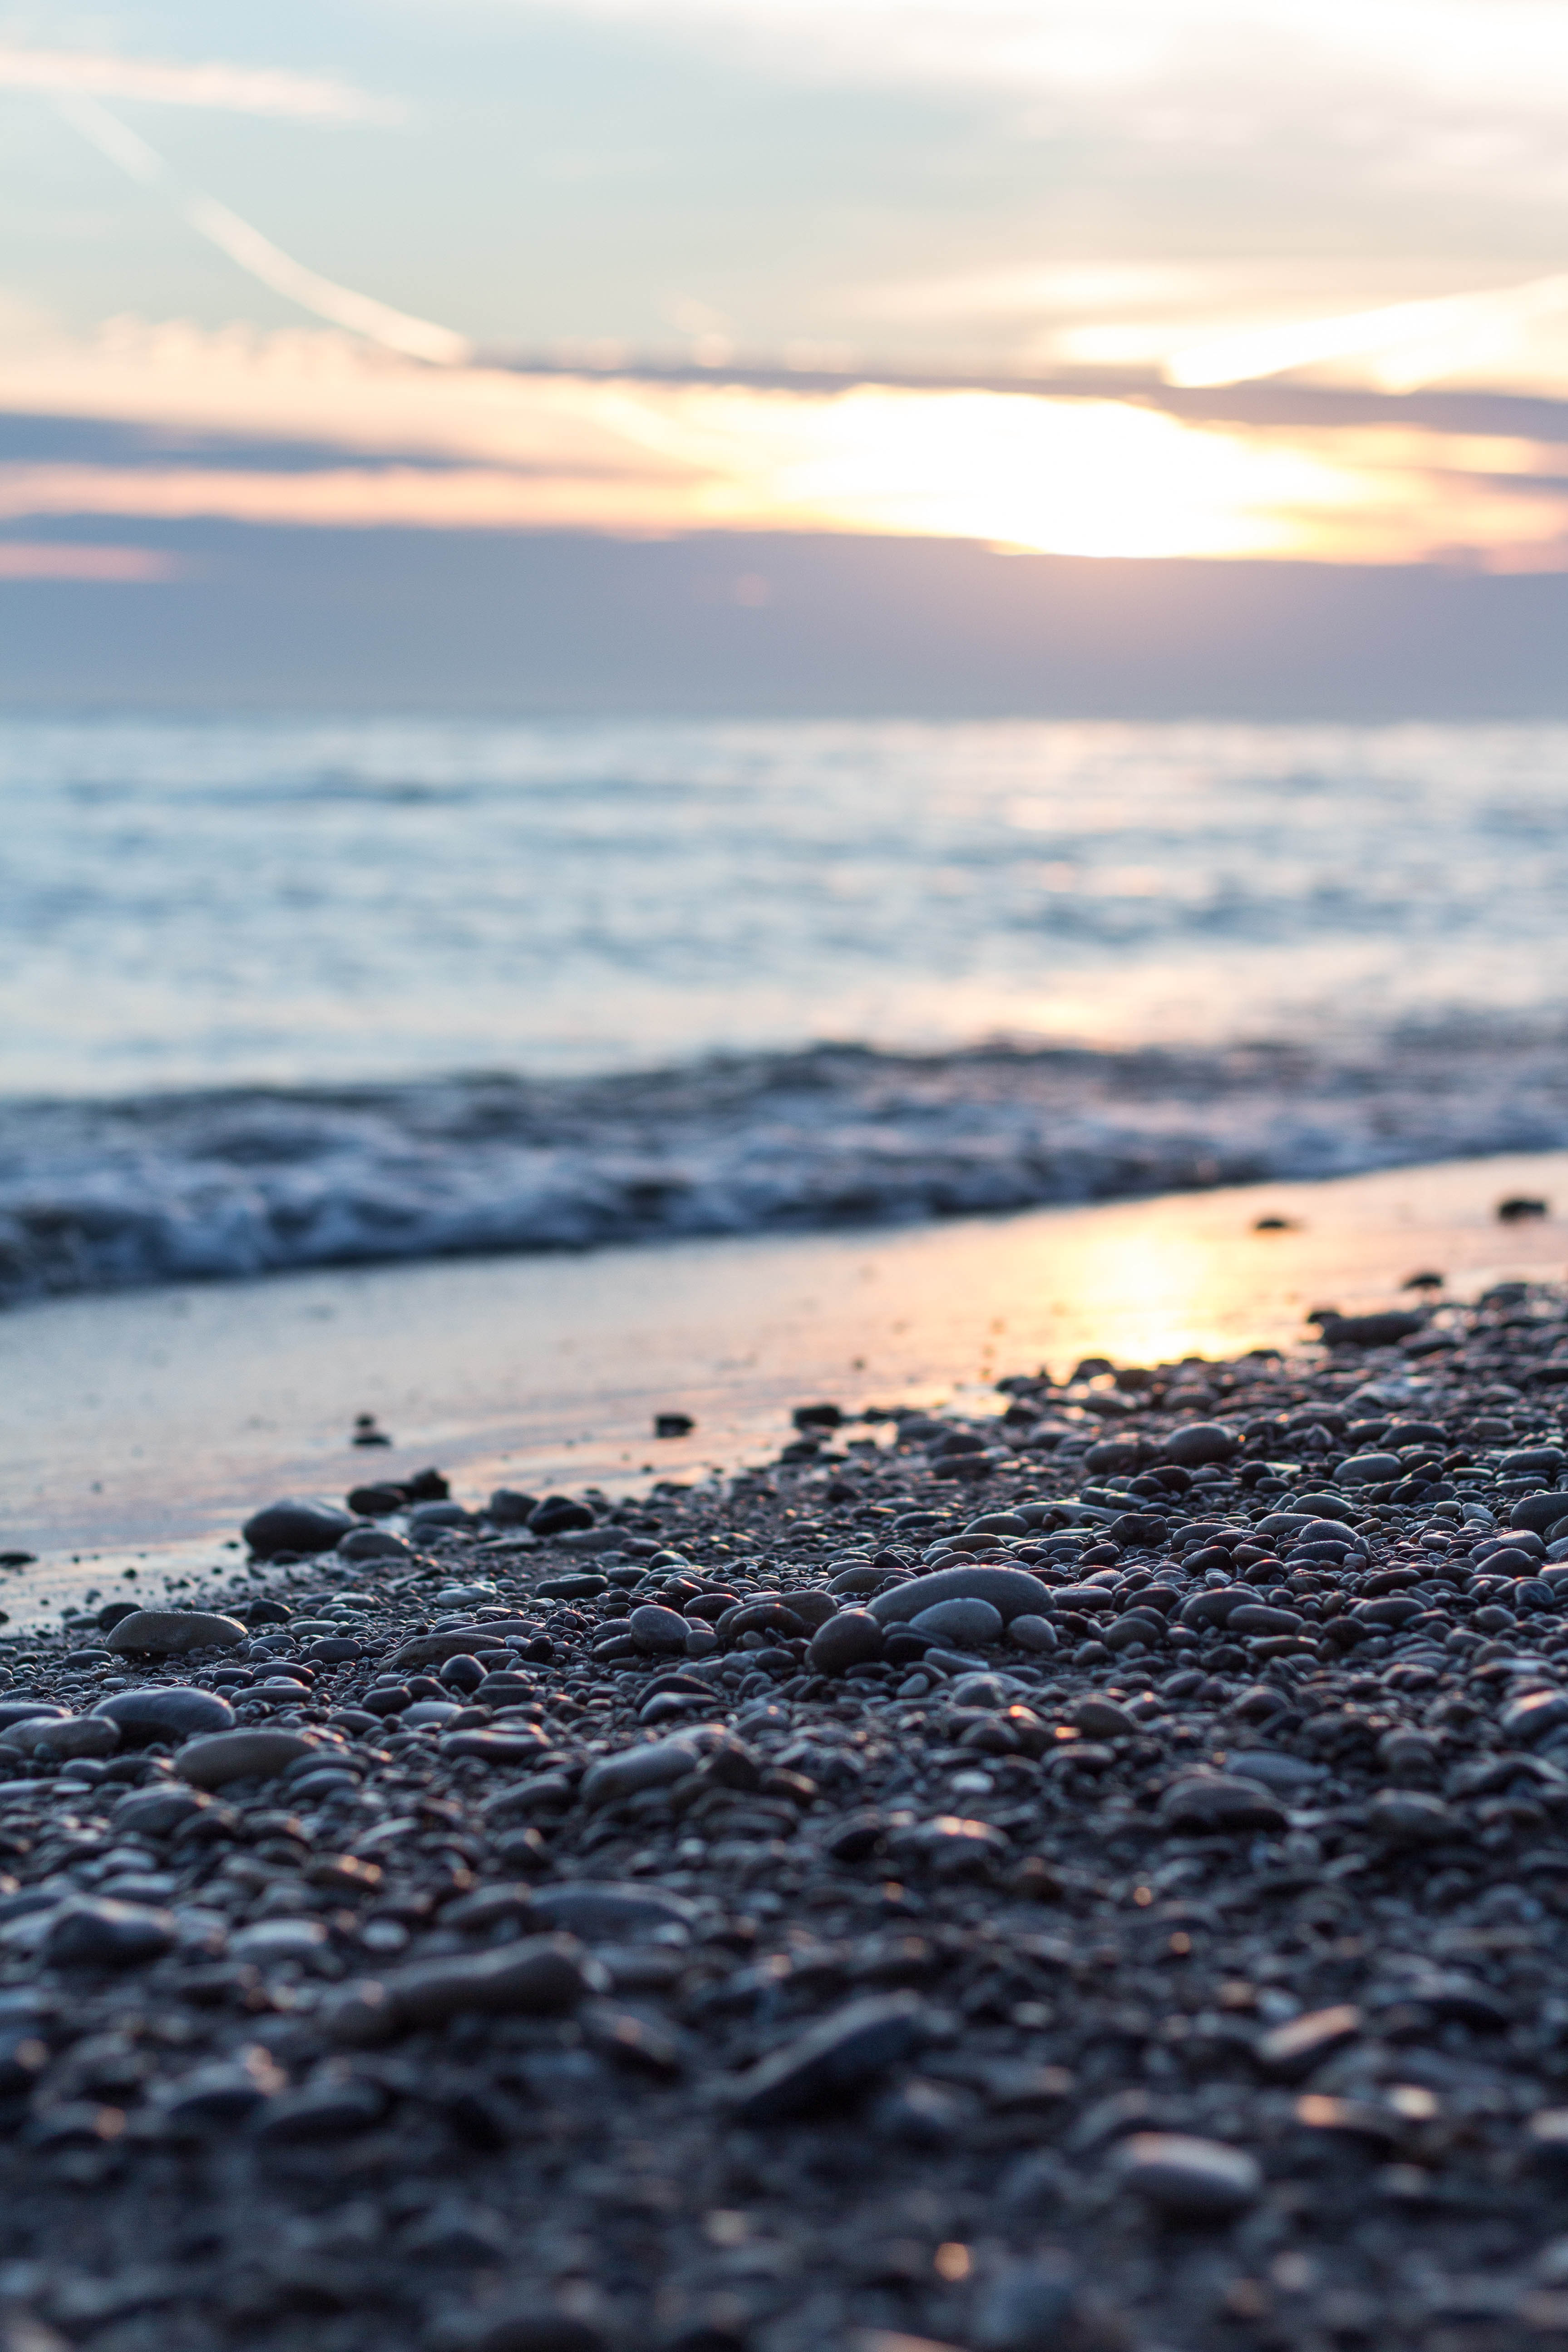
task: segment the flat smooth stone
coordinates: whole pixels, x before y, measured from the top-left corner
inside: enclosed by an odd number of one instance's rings
[[[249,1640],[248,1629],[233,1618],[195,1611],[139,1610],[115,1625],[108,1638],[108,1648],[116,1654],[149,1654],[174,1656],[207,1647],[232,1647]]]
[[[280,1729],[249,1728],[227,1731],[192,1740],[175,1755],[174,1769],[181,1778],[195,1787],[210,1790],[237,1779],[276,1777],[299,1759],[312,1754],[316,1744],[295,1733]]]
[[[130,1748],[142,1748],[155,1740],[182,1740],[230,1728],[235,1721],[234,1710],[225,1698],[189,1685],[171,1685],[117,1693],[97,1703],[90,1711],[92,1717],[107,1718],[116,1726],[121,1743]]]

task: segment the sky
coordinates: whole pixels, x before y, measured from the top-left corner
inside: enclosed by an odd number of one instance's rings
[[[274,0],[273,6],[67,5],[0,15],[0,583],[75,579],[150,594],[186,565],[169,527],[410,533],[582,532],[630,541],[710,532],[901,537],[1108,561],[1200,560],[1568,572],[1568,0]]]

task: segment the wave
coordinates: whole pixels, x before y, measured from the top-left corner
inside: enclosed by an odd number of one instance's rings
[[[533,1080],[502,1074],[333,1088],[233,1088],[93,1101],[13,1100],[0,1122],[0,1301],[310,1266],[919,1220],[1261,1181],[1323,1177],[1445,1158],[1568,1147],[1568,1065],[1563,1034],[1478,1020],[1398,1030],[1354,1057],[1335,1059],[1299,1045],[1262,1043],[1214,1051],[1095,1050],[1001,1043],[922,1056],[841,1044],[603,1077]]]

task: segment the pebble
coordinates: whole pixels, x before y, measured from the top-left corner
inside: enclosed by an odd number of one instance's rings
[[[1164,1444],[1163,1453],[1172,1463],[1189,1468],[1230,1462],[1241,1450],[1242,1441],[1234,1429],[1218,1423],[1185,1423],[1173,1432]]]
[[[124,1834],[163,1838],[202,1814],[211,1801],[191,1788],[167,1784],[132,1791],[121,1799],[114,1808],[112,1817],[114,1828]]]
[[[1166,2216],[1184,2221],[1217,2222],[1234,2219],[1255,2203],[1262,2189],[1262,2171],[1255,2158],[1246,2151],[1212,2139],[1168,2132],[1135,2133],[1118,2146],[1113,2165],[1121,2184]]]
[[[935,1603],[910,1621],[912,1630],[938,1642],[982,1646],[1000,1642],[1004,1630],[1003,1613],[988,1601],[973,1598],[955,1598]]]
[[[880,1622],[867,1609],[843,1609],[824,1622],[812,1635],[807,1649],[807,1664],[813,1673],[826,1676],[838,1676],[856,1664],[876,1663],[884,1655],[887,1637]]]
[[[46,1958],[55,1966],[117,1969],[141,1965],[159,1958],[173,1947],[177,1934],[176,1922],[169,1911],[113,1899],[83,1897],[68,1902],[53,1913],[45,1940]]]
[[[1340,2004],[1296,2017],[1263,2034],[1254,2048],[1257,2061],[1268,2073],[1290,2079],[1311,2072],[1321,2062],[1359,2036],[1363,2028],[1363,2011],[1354,2004]]]
[[[257,2137],[265,2142],[286,2143],[333,2140],[369,2129],[382,2119],[389,2103],[384,2086],[368,2078],[328,2074],[297,2090],[283,2092],[268,2099],[255,2112],[254,2126]]]
[[[1006,1628],[1007,1638],[1013,1644],[1028,1653],[1042,1654],[1055,1651],[1058,1646],[1058,1638],[1053,1624],[1044,1616],[1026,1612],[1014,1618]]]
[[[342,1538],[352,1533],[356,1524],[351,1512],[315,1500],[292,1498],[272,1503],[248,1518],[240,1532],[253,1555],[267,1559],[283,1552],[310,1556],[332,1549]]]
[[[297,1760],[312,1753],[312,1741],[283,1729],[239,1729],[194,1738],[177,1752],[174,1766],[179,1776],[199,1789],[212,1790],[237,1780],[276,1777]]]
[[[931,2031],[925,2006],[917,1995],[909,1991],[882,1996],[869,1996],[847,2003],[763,2059],[731,2092],[730,2111],[739,2122],[774,2124],[837,2103],[863,2090],[923,2045]]]
[[[184,1655],[200,1649],[237,1646],[249,1639],[245,1626],[231,1617],[193,1611],[138,1610],[114,1626],[108,1638],[108,1647],[116,1654]]]
[[[1367,1806],[1367,1826],[1373,1835],[1394,1845],[1422,1846],[1444,1843],[1462,1833],[1464,1826],[1459,1817],[1441,1798],[1414,1790],[1390,1790],[1379,1791]]]
[[[341,1538],[336,1547],[342,1558],[353,1561],[383,1559],[405,1560],[412,1557],[412,1547],[405,1540],[388,1529],[356,1527]]]
[[[596,1763],[584,1777],[581,1790],[582,1801],[591,1807],[618,1803],[642,1792],[678,1780],[695,1769],[705,1748],[692,1733],[686,1733],[626,1750]]]
[[[940,1569],[876,1595],[868,1604],[870,1614],[885,1627],[910,1622],[926,1610],[951,1601],[978,1601],[993,1606],[1005,1623],[1020,1614],[1038,1612],[1043,1594],[1039,1581],[1021,1569],[978,1566]]]
[[[1217,1773],[1195,1773],[1172,1783],[1161,1796],[1159,1816],[1167,1826],[1194,1833],[1205,1832],[1248,1832],[1284,1828],[1287,1817],[1275,1799],[1257,1782],[1243,1776]]]
[[[28,1718],[0,1734],[0,1743],[19,1752],[48,1755],[62,1760],[81,1758],[104,1758],[113,1753],[121,1744],[121,1731],[115,1723],[98,1716]]]
[[[265,2049],[252,2044],[231,2061],[212,2062],[175,2079],[160,2096],[159,2108],[166,2121],[195,2130],[225,2133],[253,2116],[259,2105],[286,2089],[287,2078]]]
[[[626,1622],[633,1641],[639,1650],[655,1654],[685,1652],[688,1633],[691,1630],[686,1619],[676,1612],[661,1605],[645,1604],[633,1610]]]
[[[182,1588],[246,1633],[160,1679],[96,1644],[141,1612],[116,1601],[8,1644],[0,1782],[0,2154],[15,2218],[56,2284],[0,2295],[72,2336],[126,2333],[121,2315],[72,2319],[141,2274],[127,2249],[169,2242],[158,2181],[181,2141],[182,2256],[140,2327],[204,2352],[305,2325],[374,2352],[389,2327],[446,2352],[584,2327],[597,2351],[783,2352],[892,2337],[992,2352],[1242,2340],[1392,2342],[1485,2293],[1510,2322],[1550,2286],[1568,2126],[1555,2125],[1550,2006],[1568,1865],[1568,1579],[1556,1576],[1568,1387],[1536,1376],[1568,1352],[1568,1291],[1501,1285],[1487,1305],[1445,1307],[1451,1349],[1135,1369],[1073,1395],[1021,1374],[1008,1421],[895,1420],[874,1453],[854,1431],[754,1477],[470,1511],[437,1474],[353,1494],[353,1514],[431,1506],[411,1551],[363,1546],[361,1527],[279,1575]],[[56,1961],[69,1919],[89,1951]]]
[[[438,2024],[468,2013],[552,2015],[571,2011],[587,1993],[607,1990],[605,1979],[574,1937],[558,1934],[528,1938],[469,1958],[428,1960],[387,1974],[379,1982],[360,1986],[343,1996],[331,2015],[339,2038],[377,2040],[395,2032]]]
[[[141,1748],[157,1741],[181,1740],[226,1730],[236,1723],[233,1706],[216,1694],[177,1684],[118,1693],[95,1704],[91,1715],[107,1719],[115,1726],[120,1741],[129,1748]]]
[[[0,1733],[6,1732],[22,1723],[65,1718],[68,1709],[47,1701],[23,1699],[0,1702]]]

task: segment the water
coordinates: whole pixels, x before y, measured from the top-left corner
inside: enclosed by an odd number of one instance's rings
[[[0,722],[0,1295],[437,1252],[916,1216],[1568,1142],[1564,957],[1568,730],[990,724],[508,725],[401,720],[174,722]]]

